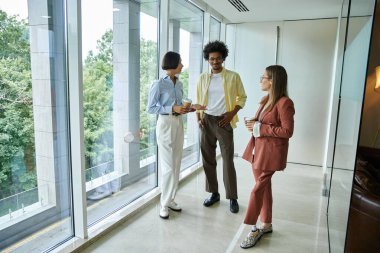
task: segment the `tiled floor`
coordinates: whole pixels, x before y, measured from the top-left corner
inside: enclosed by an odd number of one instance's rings
[[[158,217],[159,206],[158,199],[121,225],[87,247],[83,252],[103,253],[136,252],[149,253],[194,252],[198,253],[209,252],[303,252],[328,252],[328,243],[326,223],[326,199],[321,194],[322,173],[321,168],[302,165],[289,164],[285,171],[275,173],[272,183],[274,204],[273,209],[273,221],[274,233],[265,236],[252,248],[244,250],[239,247],[240,242],[244,239],[250,228],[242,224],[246,209],[249,195],[254,183],[249,164],[237,157],[235,162],[238,178],[238,184],[240,211],[238,214],[232,214],[229,210],[229,203],[224,197],[224,190],[220,162],[218,166],[220,189],[222,200],[208,209],[202,205],[203,201],[208,195],[204,190],[205,175],[202,170],[181,183],[179,192],[176,200],[184,210],[180,213],[171,212],[169,220],[164,220]]]

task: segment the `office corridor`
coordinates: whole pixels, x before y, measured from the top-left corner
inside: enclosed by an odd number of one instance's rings
[[[222,184],[221,160],[218,165],[219,188],[221,193],[221,201],[210,208],[203,207],[203,200],[209,195],[204,190],[205,177],[202,170],[197,171],[191,176],[181,182],[176,201],[181,205],[183,209],[181,213],[171,212],[168,220],[163,220],[158,216],[159,208],[158,198],[131,218],[84,249],[80,248],[76,252],[96,253],[105,252],[114,253],[129,252],[133,253],[138,252],[148,253],[195,252],[193,253],[220,252],[293,252],[328,252],[328,237],[326,225],[326,198],[321,197],[322,172],[320,167],[290,164],[284,172],[277,172],[274,176],[272,181],[274,202],[273,207],[273,233],[262,237],[255,247],[244,250],[239,247],[240,243],[248,233],[250,228],[242,224],[246,209],[249,195],[254,183],[249,164],[240,158],[236,158],[235,162],[238,178],[238,184],[240,211],[238,214],[232,214],[229,210],[229,201],[224,198],[224,188]]]

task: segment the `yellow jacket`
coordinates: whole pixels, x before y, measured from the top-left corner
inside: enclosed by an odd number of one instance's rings
[[[238,73],[223,68],[221,75],[223,83],[224,90],[226,103],[226,111],[232,111],[238,104],[242,109],[244,106],[247,98],[242,82]],[[208,105],[208,90],[210,83],[211,77],[211,73],[203,73],[200,77],[197,86],[197,103],[201,105]],[[238,121],[238,117],[239,116],[235,115],[231,122],[231,126],[236,129],[236,124]],[[203,117],[204,111],[198,111],[202,119]]]

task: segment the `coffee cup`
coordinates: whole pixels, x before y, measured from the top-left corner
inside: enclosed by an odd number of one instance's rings
[[[246,123],[254,120],[256,118],[252,117],[244,117],[244,120]]]
[[[184,98],[186,99],[183,99],[183,106],[187,108],[189,108],[191,106],[192,102],[192,100],[188,98]]]

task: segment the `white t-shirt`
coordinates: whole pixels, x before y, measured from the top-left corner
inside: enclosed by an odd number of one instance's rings
[[[219,116],[226,112],[226,106],[224,89],[222,80],[221,73],[217,73],[219,74],[212,74],[209,87],[208,90],[208,102],[207,109],[204,113],[215,116]]]

